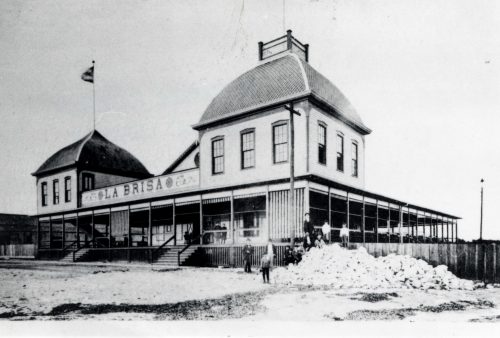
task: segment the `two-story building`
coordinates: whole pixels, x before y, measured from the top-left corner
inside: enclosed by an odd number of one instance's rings
[[[351,240],[357,242],[422,242],[455,241],[457,237],[457,217],[371,192],[365,190],[365,137],[371,132],[349,101],[333,83],[309,65],[309,46],[301,43],[288,31],[286,35],[266,43],[259,43],[259,64],[232,81],[214,98],[193,128],[198,131],[198,138],[160,176],[152,176],[133,155],[109,141],[96,131],[53,155],[33,174],[37,179],[38,206],[39,256],[76,260],[91,259],[114,259],[143,260],[181,263],[197,249],[206,264],[223,264],[237,260],[234,248],[250,238],[255,245],[263,245],[269,240],[279,243],[288,243],[303,238],[304,214],[309,213],[313,224],[319,228],[326,220],[333,228],[331,240],[336,241],[344,222],[351,232]]]

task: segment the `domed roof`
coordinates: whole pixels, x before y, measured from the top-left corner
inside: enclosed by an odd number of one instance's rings
[[[359,115],[348,100],[333,83],[309,65],[310,64],[291,52],[281,57],[262,64],[241,75],[225,87],[211,102],[197,124],[192,127],[197,129],[225,119],[234,117],[269,106],[280,104],[305,97],[312,97],[332,110],[338,118],[357,129],[365,135],[372,131],[364,125]]]
[[[96,130],[94,130],[83,138],[63,148],[47,159],[33,175],[37,176],[73,166],[77,166],[81,169],[85,169],[136,178],[146,178],[152,176],[140,161],[129,152],[106,139],[103,135]]]

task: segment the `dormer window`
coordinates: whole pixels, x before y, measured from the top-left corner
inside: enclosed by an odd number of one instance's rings
[[[93,174],[87,173],[83,173],[82,176],[82,181],[83,191],[93,190],[94,188],[95,181],[95,177]]]

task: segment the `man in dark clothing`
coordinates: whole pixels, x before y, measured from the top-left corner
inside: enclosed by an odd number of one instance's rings
[[[261,262],[261,269],[264,283],[266,283],[266,277],[267,279],[267,283],[269,283],[269,274],[271,263],[270,255],[268,254],[266,254],[262,257]]]
[[[314,231],[314,227],[310,221],[310,218],[309,213],[305,213],[303,229],[304,232],[310,234],[308,235],[312,236]]]
[[[251,273],[251,258],[253,254],[253,250],[254,250],[250,243],[250,239],[248,237],[247,242],[243,248],[244,265],[245,271],[245,272],[250,273]]]

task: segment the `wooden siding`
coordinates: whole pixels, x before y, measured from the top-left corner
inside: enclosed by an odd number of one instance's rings
[[[291,229],[288,225],[288,216],[289,190],[283,190],[279,191],[275,191],[269,192],[269,213],[270,217],[269,221],[270,229],[270,238],[274,240],[279,240],[287,238],[290,238]],[[295,209],[295,237],[303,237],[303,232],[302,228],[304,213],[304,188],[295,189],[294,209]]]

